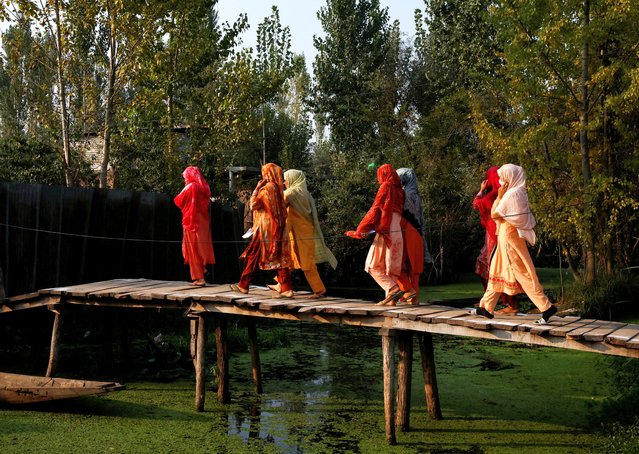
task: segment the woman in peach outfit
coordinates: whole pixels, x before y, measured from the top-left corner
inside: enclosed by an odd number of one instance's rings
[[[536,323],[546,324],[557,309],[548,299],[539,281],[526,243],[534,245],[536,238],[534,229],[536,222],[530,210],[524,172],[522,168],[513,164],[507,164],[498,169],[498,173],[501,185],[492,208],[492,218],[496,221],[497,233],[497,248],[491,261],[488,285],[477,309],[470,310],[474,314],[493,319],[494,309],[501,293],[512,295],[524,292],[543,315]]]
[[[395,301],[403,293],[397,283],[402,270],[403,248],[403,238],[401,230],[401,222],[404,205],[404,194],[399,177],[396,172],[390,164],[383,164],[377,171],[377,178],[380,185],[373,204],[359,224],[356,231],[347,231],[346,235],[353,238],[362,239],[374,231],[375,235],[365,263],[365,269],[385,292],[385,298],[377,304],[384,305],[395,305]],[[411,287],[409,293],[415,293]]]

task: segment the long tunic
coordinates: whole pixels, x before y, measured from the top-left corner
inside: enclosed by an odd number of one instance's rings
[[[183,230],[182,253],[186,264],[202,265],[215,264],[215,258],[211,240],[210,227],[210,220],[208,208],[209,204],[208,196],[200,187],[197,183],[192,182],[187,184],[181,192],[174,198],[174,202],[182,212],[183,218],[182,222],[183,226]]]
[[[307,271],[316,267],[315,262],[316,250],[314,226],[312,221],[300,214],[293,207],[289,205],[287,211],[287,225],[289,233],[293,263],[295,268]]]

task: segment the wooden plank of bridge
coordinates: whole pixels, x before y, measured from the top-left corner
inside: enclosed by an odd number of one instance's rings
[[[435,305],[419,305],[415,306],[402,306],[387,310],[383,315],[408,320],[418,320],[422,316],[426,317],[421,321],[430,322],[430,318],[426,318],[428,315],[450,310],[452,308],[448,307]]]
[[[533,326],[529,330],[531,334],[540,335],[546,335],[553,336],[553,332],[557,332],[555,330],[562,328],[562,327],[571,326],[574,321],[577,321],[573,318],[565,317],[551,317],[547,324],[542,325],[534,323],[530,325]],[[563,336],[557,336],[560,337],[565,337],[565,333]],[[573,331],[571,330],[565,331],[567,332]],[[537,320],[540,318],[537,316]]]
[[[114,279],[112,280],[104,281],[86,284],[77,285],[64,287],[50,288],[40,290],[40,294],[55,295],[66,295],[70,292],[74,292],[76,296],[84,296],[93,291],[126,286],[136,282],[146,281],[143,279]]]
[[[636,336],[626,342],[625,347],[632,349],[639,349],[639,335]]]
[[[228,292],[229,290],[227,286],[208,285],[204,287],[198,287],[192,286],[192,288],[186,290],[169,293],[164,297],[168,301],[176,301],[185,303],[194,300],[205,302],[215,302],[218,300],[216,295],[220,293]]]
[[[549,332],[550,335],[560,337],[565,337],[566,333],[576,329],[581,328],[594,322],[594,319],[578,319],[557,327],[553,327]]]
[[[639,325],[633,324],[629,324],[613,332],[606,336],[605,341],[611,344],[621,346],[626,346],[627,342],[639,335]]]
[[[579,328],[577,328],[566,333],[566,338],[576,340],[580,340],[585,339],[585,335],[590,332],[596,329],[602,328],[606,329],[608,322],[599,320],[595,320],[595,321],[589,324]]]
[[[583,334],[583,339],[590,342],[602,342],[606,337],[619,329],[624,328],[628,324],[622,323],[609,321],[594,329]]]
[[[540,315],[530,315],[517,315],[505,317],[496,316],[490,323],[492,329],[496,329],[500,330],[511,331],[517,330],[518,326],[522,324],[531,323],[539,319]]]
[[[117,299],[128,298],[136,299],[134,295],[139,292],[148,292],[152,289],[158,287],[166,287],[167,281],[147,280],[134,283],[125,286],[103,289],[89,292],[84,295],[88,298],[113,298]],[[75,296],[82,296],[78,290],[70,292],[70,295]],[[145,298],[136,298],[140,300]]]

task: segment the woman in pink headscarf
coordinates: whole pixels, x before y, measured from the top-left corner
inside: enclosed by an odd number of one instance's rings
[[[401,222],[404,205],[404,193],[399,176],[390,164],[384,164],[377,170],[377,178],[380,185],[373,204],[359,224],[357,230],[344,232],[347,236],[358,239],[364,238],[374,230],[375,236],[366,260],[365,269],[385,292],[385,298],[377,304],[384,305],[395,305],[395,301],[403,293],[398,284],[399,278],[402,270],[403,252],[403,238],[401,228]],[[411,295],[416,292],[412,289],[406,289]]]
[[[491,262],[487,288],[478,308],[471,310],[471,314],[492,318],[500,294],[504,293],[512,295],[524,292],[543,315],[536,323],[545,325],[558,310],[548,299],[539,281],[526,243],[533,245],[537,241],[534,229],[536,222],[530,210],[524,172],[522,168],[513,164],[506,164],[498,169],[500,186],[491,211],[491,217],[495,220],[497,231],[497,246]]]
[[[193,285],[203,286],[207,283],[204,278],[206,264],[216,264],[211,240],[209,206],[211,193],[209,186],[198,167],[188,166],[183,173],[185,188],[174,198],[174,202],[182,212],[183,237],[182,246],[182,251],[185,263],[189,265]]]

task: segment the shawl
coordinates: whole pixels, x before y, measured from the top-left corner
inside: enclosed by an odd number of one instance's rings
[[[534,245],[536,241],[536,236],[533,229],[536,224],[534,217],[530,211],[528,196],[526,186],[526,180],[523,168],[513,164],[506,164],[499,168],[498,173],[502,185],[507,183],[508,187],[497,207],[495,209],[495,213],[502,217],[503,221],[507,222],[517,229],[519,236],[527,241],[529,244]]]
[[[404,203],[404,216],[424,238],[425,229],[421,197],[419,190],[415,171],[411,168],[398,168],[397,172],[404,191],[405,200]],[[428,249],[426,241],[424,239],[424,256],[426,263],[432,263],[432,257]]]
[[[183,175],[185,182],[185,186],[181,192],[174,198],[174,202],[182,212],[182,224],[184,229],[195,232],[199,226],[197,220],[199,216],[206,217],[208,214],[211,192],[209,186],[198,167],[190,166],[184,170]]]
[[[337,260],[325,243],[324,237],[319,223],[317,211],[314,199],[307,189],[306,178],[302,171],[294,169],[290,169],[283,173],[288,188],[284,192],[285,200],[301,215],[313,224],[314,230],[315,254],[315,259],[316,263],[321,263],[328,262],[334,270],[337,265]]]
[[[500,186],[497,166],[491,166],[486,172],[485,179],[487,182],[485,189],[486,192],[482,195],[477,195],[473,201],[473,208],[479,211],[481,224],[486,230],[489,236],[496,241],[496,226],[494,221],[491,216],[491,210],[494,202],[498,195],[498,190]]]
[[[282,168],[272,163],[267,163],[262,168],[262,180],[254,191],[250,201],[254,219],[254,230],[258,230],[261,240],[261,263],[281,261],[284,249],[282,243],[285,238],[286,214],[283,192]]]
[[[393,168],[390,164],[384,164],[377,169],[377,178],[380,185],[373,204],[359,224],[356,231],[359,235],[367,234],[372,230],[383,236],[385,241],[389,247],[391,243],[390,232],[390,226],[393,212],[402,214],[404,205],[404,194],[399,177]]]

